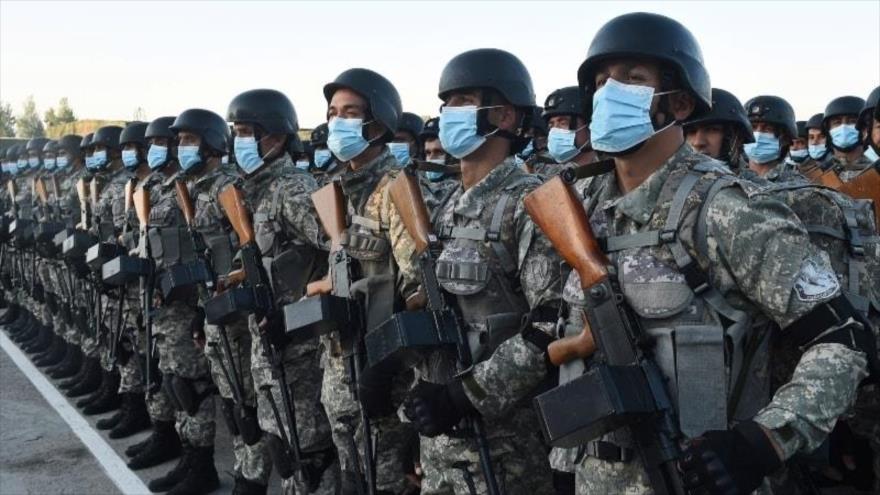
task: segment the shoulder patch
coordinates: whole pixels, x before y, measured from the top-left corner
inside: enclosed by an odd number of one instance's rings
[[[821,301],[827,299],[839,290],[839,284],[837,278],[834,273],[826,268],[821,266],[811,259],[806,259],[801,266],[794,287],[799,299],[806,302]]]

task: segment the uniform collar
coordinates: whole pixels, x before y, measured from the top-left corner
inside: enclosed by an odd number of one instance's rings
[[[495,190],[512,174],[518,172],[522,173],[514,156],[509,156],[505,160],[495,167],[479,182],[466,191],[461,194],[456,202],[454,209],[454,213],[470,218],[478,218],[486,204],[486,198]]]
[[[386,146],[380,155],[357,170],[353,170],[349,164],[340,176],[340,183],[345,194],[347,195],[356,193],[368,188],[371,189],[384,176],[386,172],[397,166],[396,160]]]

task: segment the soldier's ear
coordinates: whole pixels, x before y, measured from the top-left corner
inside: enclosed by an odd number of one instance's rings
[[[688,91],[679,91],[668,95],[669,109],[676,121],[681,122],[686,120],[696,109],[696,101],[693,95]]]

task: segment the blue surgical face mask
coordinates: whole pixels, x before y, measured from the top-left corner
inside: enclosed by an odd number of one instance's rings
[[[548,135],[548,151],[557,163],[563,163],[567,162],[579,154],[582,148],[575,145],[576,134],[587,126],[584,126],[575,130],[562,129],[554,127],[550,131]]]
[[[842,124],[833,128],[829,132],[832,140],[832,144],[837,148],[842,149],[850,148],[856,145],[859,141],[859,132],[856,128],[855,124]]]
[[[872,146],[868,146],[864,153],[864,156],[872,163],[877,162],[875,161],[880,160],[880,155],[876,152]]]
[[[314,153],[314,158],[315,166],[320,169],[324,169],[332,162],[333,158],[332,152],[328,149],[317,149]]]
[[[200,146],[178,146],[178,161],[182,169],[186,171],[191,169],[202,162],[202,158],[200,152]]]
[[[37,157],[29,157],[28,160],[28,164],[31,169],[35,169],[39,167],[40,163],[40,159]]]
[[[426,171],[425,174],[429,181],[435,182],[441,180],[446,176],[446,172],[442,171]],[[430,159],[425,161],[438,165],[446,166],[446,162],[445,158],[438,158],[434,159]]]
[[[250,174],[254,172],[262,166],[264,162],[259,153],[258,144],[255,137],[244,137],[236,136],[234,140],[234,151],[237,164],[246,174]]]
[[[124,166],[129,169],[133,169],[136,168],[139,162],[137,151],[136,149],[126,149],[128,150],[123,150],[121,155]]]
[[[484,136],[479,134],[478,127],[478,112],[483,109],[496,108],[497,106],[486,107],[468,106],[453,107],[449,106],[444,106],[441,112],[439,126],[439,137],[443,148],[446,152],[459,159],[466,157],[475,151],[496,131]]]
[[[363,136],[363,128],[364,124],[363,119],[354,118],[350,119],[337,117],[332,117],[328,123],[328,137],[327,144],[332,153],[342,161],[346,162],[354,158],[359,155],[368,148],[370,143]]]
[[[151,170],[156,170],[163,166],[167,163],[168,155],[168,147],[155,144],[151,144],[149,148],[147,158],[148,165]]]
[[[99,151],[95,151],[92,156],[92,168],[97,169],[103,168],[107,163],[107,150],[101,150]]]
[[[808,145],[808,153],[811,158],[815,160],[820,160],[824,158],[828,151],[828,150],[825,144],[820,144],[816,145]]]
[[[592,147],[596,150],[611,153],[622,152],[642,143],[663,129],[655,130],[650,114],[653,97],[677,92],[671,91],[656,93],[653,87],[637,85],[625,84],[609,78],[602,87],[594,93],[592,102],[593,114],[590,126]]]
[[[66,168],[68,164],[68,157],[65,155],[61,155],[56,158],[56,167],[60,170]]]
[[[801,163],[809,157],[809,153],[808,149],[804,148],[805,149],[793,150],[789,150],[789,154],[792,160],[796,163]]]
[[[387,146],[392,154],[396,159],[400,166],[405,166],[409,164],[411,160],[408,143],[392,142],[387,144]]]
[[[21,158],[17,160],[17,167],[20,171],[28,168],[28,160],[24,158]]]
[[[308,171],[309,169],[310,164],[308,160],[298,160],[295,165],[297,169]]]
[[[779,141],[773,133],[753,132],[755,143],[744,143],[744,151],[750,159],[760,164],[767,163],[778,159],[780,154],[780,146]]]
[[[54,170],[56,166],[56,159],[54,158],[48,158],[44,159],[44,168],[48,171]]]

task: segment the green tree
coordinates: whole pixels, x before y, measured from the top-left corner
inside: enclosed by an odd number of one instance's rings
[[[15,133],[15,125],[16,119],[12,111],[11,104],[0,102],[0,137],[13,137]]]
[[[25,138],[44,137],[45,133],[45,129],[41,120],[37,112],[33,96],[29,96],[25,101],[22,113],[16,117],[16,133],[18,137]]]
[[[62,97],[60,100],[57,108],[51,108],[45,112],[43,121],[44,120],[47,126],[52,127],[76,121],[76,117],[73,111],[70,107],[67,97]]]

